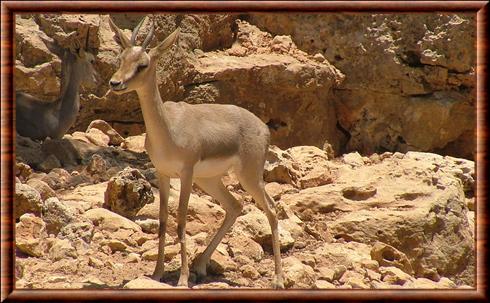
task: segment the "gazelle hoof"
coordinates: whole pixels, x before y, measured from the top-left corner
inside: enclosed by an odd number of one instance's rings
[[[272,282],[272,288],[275,289],[285,289],[284,283],[282,278],[275,277]]]

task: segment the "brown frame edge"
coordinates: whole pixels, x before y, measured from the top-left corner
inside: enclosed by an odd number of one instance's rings
[[[487,117],[487,94],[486,90],[488,50],[486,32],[488,13],[488,1],[318,1],[311,2],[293,1],[142,1],[135,2],[122,1],[3,1],[1,5],[1,137],[1,256],[1,301],[80,301],[84,300],[97,301],[115,300],[119,301],[206,300],[298,300],[434,300],[487,300],[486,233],[487,220],[484,216],[487,210],[486,206],[487,190],[486,178],[488,169],[486,144],[488,140]],[[13,119],[13,85],[12,81],[13,67],[13,17],[15,13],[32,12],[76,12],[93,13],[102,11],[121,12],[129,9],[133,12],[200,12],[204,13],[221,12],[396,12],[477,12],[477,129],[476,133],[477,189],[476,197],[479,202],[476,209],[477,221],[476,227],[477,265],[477,286],[475,290],[316,290],[300,290],[292,289],[281,291],[252,289],[230,290],[41,290],[14,290],[14,258],[13,253],[14,225],[12,219],[13,210],[11,203],[3,203],[13,199],[13,185],[15,181],[13,171],[14,154]]]

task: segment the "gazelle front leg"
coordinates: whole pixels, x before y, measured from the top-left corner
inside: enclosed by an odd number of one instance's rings
[[[183,286],[188,287],[189,271],[186,244],[186,219],[187,215],[188,203],[190,195],[192,188],[192,184],[193,168],[184,168],[182,172],[180,177],[181,183],[181,187],[177,217],[177,232],[179,241],[181,245],[181,268],[180,277],[178,282],[178,286]]]
[[[162,174],[158,174],[160,194],[159,224],[158,239],[159,237],[158,249],[158,253],[156,266],[153,274],[152,279],[160,281],[163,276],[164,272],[164,251],[166,230],[168,214],[168,204],[170,184],[170,180],[168,176]]]

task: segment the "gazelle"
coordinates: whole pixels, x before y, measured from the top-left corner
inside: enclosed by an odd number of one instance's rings
[[[70,48],[64,49],[54,41],[41,37],[48,48],[62,60],[62,64],[60,97],[54,102],[45,102],[29,94],[21,92],[16,92],[16,130],[22,136],[38,140],[43,140],[47,137],[54,139],[61,138],[69,129],[74,124],[80,108],[79,95],[79,89],[81,84],[89,86],[95,83],[95,72],[93,67],[94,57],[91,53],[85,51],[78,39],[73,39],[75,40]],[[88,47],[88,42],[89,32],[87,32],[87,37],[85,42],[85,50]],[[76,32],[67,36],[72,37],[76,35]]]
[[[149,32],[141,46],[136,46],[136,37],[144,19],[135,27],[130,41],[109,17],[109,22],[116,41],[123,49],[119,56],[120,66],[110,80],[110,86],[113,92],[121,94],[135,90],[139,98],[147,133],[145,147],[156,170],[159,181],[160,198],[158,258],[152,278],[159,280],[163,277],[164,270],[164,248],[168,208],[170,178],[180,178],[181,186],[177,218],[177,233],[181,248],[181,269],[178,286],[188,286],[189,271],[186,247],[186,215],[193,182],[218,201],[223,207],[226,213],[223,223],[203,253],[194,260],[193,269],[199,279],[206,276],[206,266],[212,254],[224,236],[239,216],[243,206],[230,193],[223,184],[221,179],[231,168],[235,171],[242,186],[264,210],[271,226],[275,269],[274,288],[284,288],[279,241],[278,222],[273,201],[264,189],[263,172],[270,134],[268,128],[260,119],[250,112],[234,105],[204,104],[191,105],[184,102],[162,102],[157,84],[156,68],[158,60],[162,54],[176,42],[180,31],[179,27],[162,42],[147,52],[146,50],[154,35],[154,20]]]

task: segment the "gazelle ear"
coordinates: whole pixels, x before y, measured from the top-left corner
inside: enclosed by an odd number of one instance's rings
[[[50,51],[60,58],[63,56],[64,50],[55,40],[49,37],[46,37],[42,35],[39,36],[39,37],[44,43],[48,49]]]
[[[158,45],[150,50],[149,54],[151,58],[157,58],[168,48],[174,44],[177,40],[179,36],[180,32],[180,27],[173,32],[162,42]]]
[[[115,34],[114,39],[122,48],[127,48],[131,46],[130,41],[126,36],[115,24],[110,16],[109,17],[109,24],[111,29],[114,33]]]

